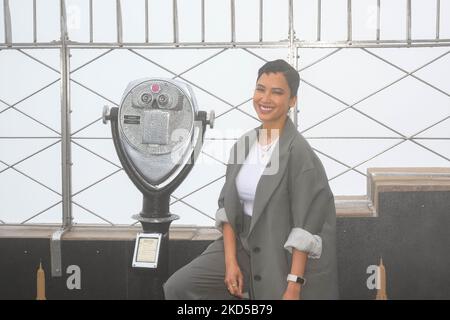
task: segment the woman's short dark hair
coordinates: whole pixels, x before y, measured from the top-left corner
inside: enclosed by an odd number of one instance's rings
[[[291,92],[291,97],[297,96],[298,89],[300,80],[298,72],[289,64],[285,60],[279,59],[278,60],[270,61],[264,64],[258,71],[258,76],[257,81],[263,73],[269,74],[270,73],[275,73],[279,72],[283,73],[288,84]]]

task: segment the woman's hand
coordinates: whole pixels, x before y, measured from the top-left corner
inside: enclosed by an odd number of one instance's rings
[[[236,297],[242,298],[244,279],[243,275],[237,262],[231,262],[226,264],[226,269],[225,278],[224,282],[227,288],[231,295],[238,296]]]
[[[282,299],[285,300],[300,300],[301,285],[297,283],[292,282],[288,282],[288,285],[285,292],[284,293]]]
[[[243,284],[243,280],[244,278],[239,266],[237,259],[236,248],[236,237],[234,231],[229,223],[223,223],[223,235],[224,241],[225,261],[225,265],[226,269],[224,282],[229,292],[233,295],[242,298]]]

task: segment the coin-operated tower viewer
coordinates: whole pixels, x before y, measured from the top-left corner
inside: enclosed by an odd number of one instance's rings
[[[209,115],[204,111],[198,111],[196,100],[191,87],[183,82],[160,78],[147,78],[132,81],[127,87],[122,97],[120,106],[112,108],[105,106],[103,112],[103,123],[111,122],[111,130],[115,148],[124,170],[135,185],[143,193],[143,207],[141,212],[132,217],[142,223],[143,231],[137,235],[132,264],[134,271],[142,276],[142,280],[146,282],[141,289],[141,298],[162,298],[162,284],[168,276],[169,227],[171,222],[180,218],[169,212],[170,195],[180,185],[192,168],[202,146],[206,125],[213,127],[214,117],[213,110]]]

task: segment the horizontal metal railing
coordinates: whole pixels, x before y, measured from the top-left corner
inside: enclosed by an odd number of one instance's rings
[[[201,0],[201,29],[200,42],[180,42],[179,29],[179,19],[178,0],[172,0],[172,17],[173,37],[172,41],[162,42],[151,42],[151,34],[149,28],[149,1],[145,0],[144,20],[145,30],[145,37],[142,42],[123,42],[123,17],[122,10],[123,4],[121,0],[115,0],[116,6],[116,42],[94,42],[94,13],[93,0],[89,0],[89,42],[68,41],[67,46],[77,48],[114,48],[118,47],[129,48],[141,48],[145,47],[160,48],[185,47],[192,48],[215,47],[230,47],[247,48],[264,46],[265,47],[288,47],[292,45],[288,38],[277,41],[265,41],[264,36],[264,1],[260,0],[257,10],[259,14],[258,21],[254,22],[258,24],[259,41],[236,41],[236,0],[223,0],[230,2],[230,41],[206,41],[205,36],[207,28],[205,16],[206,12],[206,0]],[[376,0],[376,22],[377,20],[375,39],[353,40],[353,26],[352,22],[354,18],[352,0],[347,0],[346,38],[339,41],[322,41],[322,22],[323,7],[322,0],[317,0],[316,29],[316,41],[301,40],[294,36],[293,43],[296,47],[312,48],[317,47],[323,48],[328,47],[332,48],[351,47],[412,47],[435,46],[450,46],[450,39],[442,39],[440,27],[442,23],[441,0],[430,0],[436,7],[434,23],[436,31],[434,39],[413,39],[410,34],[413,26],[412,13],[413,9],[411,0],[405,0],[406,12],[406,33],[404,39],[380,39],[382,6],[383,2],[388,0]],[[0,48],[23,48],[32,47],[49,48],[61,46],[58,38],[51,42],[37,42],[38,30],[36,0],[33,0],[33,20],[32,27],[33,41],[29,43],[22,43],[14,42],[12,31],[10,8],[10,0],[3,0],[3,6],[5,41],[0,44]],[[290,3],[286,16],[291,26],[296,12],[293,0],[284,0]],[[289,35],[289,29],[285,33]]]

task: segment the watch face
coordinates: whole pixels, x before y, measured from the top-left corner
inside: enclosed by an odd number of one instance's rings
[[[298,283],[302,285],[304,285],[306,281],[303,277],[298,276],[291,274],[289,274],[287,280],[290,281]]]

